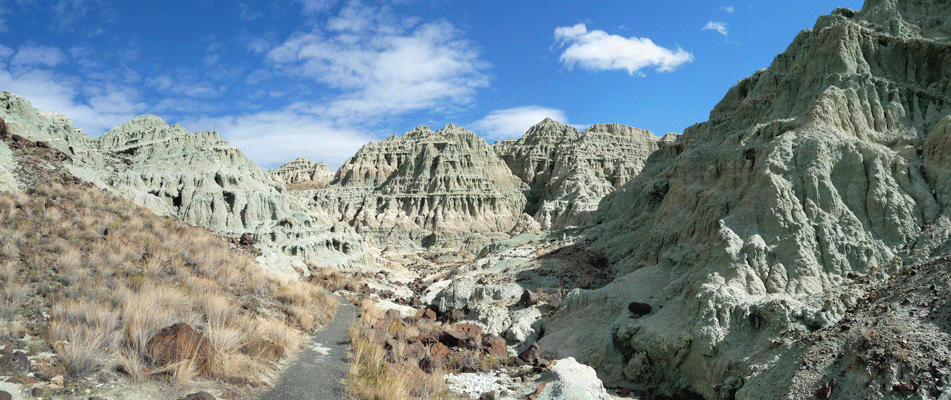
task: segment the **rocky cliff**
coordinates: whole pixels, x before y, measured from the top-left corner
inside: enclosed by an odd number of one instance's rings
[[[335,226],[324,218],[323,211],[286,194],[283,187],[269,178],[267,173],[213,131],[189,132],[179,125],[169,125],[156,116],[140,116],[93,140],[74,126],[67,116],[37,111],[27,100],[8,92],[0,92],[0,118],[6,119],[9,132],[61,150],[72,158],[71,172],[126,197],[158,214],[174,216],[191,225],[202,226],[222,235],[237,237],[248,232],[266,251],[277,250],[286,255],[297,255],[308,261],[327,266],[374,265],[374,261],[361,236],[345,225]]]
[[[604,253],[619,276],[610,286],[594,291],[573,290],[548,326],[541,345],[595,364],[609,380],[661,388],[672,393],[683,387],[709,398],[780,398],[782,393],[743,388],[750,378],[776,365],[778,358],[799,339],[838,320],[866,291],[857,281],[880,279],[902,265],[897,255],[906,248],[933,239],[935,232],[924,230],[946,217],[949,200],[948,130],[951,123],[951,5],[937,1],[868,0],[861,11],[839,9],[819,19],[813,29],[801,32],[770,66],[733,86],[704,123],[691,127],[674,143],[653,153],[638,176],[605,198],[594,220],[601,224],[587,231],[592,249]],[[650,302],[656,311],[637,319],[625,307],[632,301]],[[596,334],[580,335],[576,332],[593,329]]]
[[[328,188],[314,193],[313,200],[327,210],[332,220],[342,221],[354,227],[362,234],[371,236],[380,244],[400,244],[431,245],[443,243],[475,250],[496,239],[502,237],[514,227],[525,206],[524,185],[506,166],[484,139],[458,126],[450,124],[437,132],[423,127],[364,146],[339,169]]]
[[[517,176],[529,185],[527,212],[537,220],[543,229],[559,229],[573,225],[582,225],[588,223],[601,198],[634,177],[644,165],[644,160],[663,143],[673,138],[667,135],[662,142],[649,131],[617,124],[597,124],[580,133],[573,127],[547,119],[532,127],[521,139],[498,142],[492,146],[513,172]]]
[[[268,174],[270,178],[286,186],[289,190],[312,189],[320,189],[324,188],[333,180],[334,174],[327,165],[321,162],[313,162],[303,158],[299,158],[282,165],[278,170],[269,170]]]

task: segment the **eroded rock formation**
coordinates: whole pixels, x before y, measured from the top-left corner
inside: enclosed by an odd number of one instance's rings
[[[267,173],[213,131],[189,132],[179,125],[169,125],[156,116],[140,116],[94,139],[84,134],[66,116],[38,111],[27,100],[8,92],[0,92],[0,118],[4,119],[10,132],[63,151],[72,158],[71,172],[106,189],[115,191],[158,214],[174,216],[191,225],[202,226],[226,236],[238,237],[248,232],[264,249],[272,249],[325,266],[375,265],[361,236],[345,225],[335,226],[324,218],[324,212],[285,193],[281,185],[267,177]]]
[[[803,31],[769,67],[736,84],[710,114],[710,121],[688,128],[676,142],[655,152],[636,178],[605,198],[595,220],[602,224],[588,231],[594,250],[605,253],[620,277],[602,290],[572,292],[547,327],[543,345],[594,363],[609,381],[652,382],[670,392],[686,387],[712,399],[735,395],[747,398],[776,398],[777,393],[744,391],[743,384],[753,372],[769,368],[796,338],[836,322],[864,293],[857,279],[875,279],[901,265],[896,256],[907,247],[924,240],[923,231],[944,215],[949,204],[947,163],[943,155],[951,110],[951,22],[948,4],[930,1],[868,0],[862,11],[842,9],[820,18],[813,29]],[[653,305],[654,313],[634,319],[624,306],[633,300]],[[575,332],[593,327],[598,333],[581,337]]]
[[[632,178],[639,172],[648,156],[666,141],[661,141],[649,131],[617,124],[595,124],[581,133],[573,127],[547,119],[534,126],[521,139],[498,142],[493,146],[515,175],[529,185],[527,213],[533,216],[540,224],[543,229],[558,229],[573,225],[583,225],[588,223],[601,198]],[[668,135],[665,140],[673,138]]]
[[[270,178],[286,186],[289,190],[312,189],[320,189],[324,188],[333,180],[334,174],[325,163],[319,162],[313,162],[303,158],[299,158],[282,165],[278,170],[269,170],[268,174]]]
[[[524,185],[506,166],[484,139],[458,126],[451,124],[436,132],[424,127],[364,146],[338,170],[332,183],[325,189],[314,193],[314,200],[326,209],[331,219],[345,222],[382,244],[410,244],[430,246],[447,243],[476,251],[493,240],[503,237],[514,227],[525,206]]]

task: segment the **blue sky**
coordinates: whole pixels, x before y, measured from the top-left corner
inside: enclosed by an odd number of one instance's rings
[[[520,136],[533,124],[547,117],[578,126],[615,122],[650,130],[659,135],[705,121],[714,105],[739,80],[768,65],[802,29],[812,28],[817,17],[838,7],[861,8],[860,0],[742,1],[491,1],[479,2],[403,0],[373,1],[304,0],[227,2],[204,0],[151,2],[92,0],[0,0],[0,88],[26,97],[40,110],[64,113],[93,138],[139,114],[153,114],[193,131],[214,129],[265,169],[302,156],[337,167],[363,144],[424,125],[437,129],[448,123],[459,124],[492,141]]]

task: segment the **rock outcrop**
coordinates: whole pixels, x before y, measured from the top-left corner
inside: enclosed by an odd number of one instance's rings
[[[499,238],[507,238],[506,233],[514,227],[525,206],[524,184],[514,176],[483,138],[458,126],[451,124],[435,132],[425,127],[365,145],[338,170],[333,181],[326,189],[314,192],[314,200],[326,210],[332,220],[342,221],[354,227],[362,234],[370,236],[379,244],[447,245],[476,250]]]
[[[327,165],[321,162],[313,162],[303,158],[299,158],[282,165],[278,170],[269,170],[268,174],[270,178],[286,186],[289,190],[312,189],[321,189],[326,187],[334,178],[334,174]]]
[[[896,257],[903,248],[928,240],[924,230],[945,214],[949,203],[946,149],[951,105],[951,7],[938,1],[868,0],[862,11],[838,9],[798,35],[788,49],[769,66],[734,86],[712,112],[707,122],[691,127],[674,143],[652,154],[638,176],[604,199],[595,219],[600,224],[584,234],[593,239],[591,248],[606,255],[618,278],[602,290],[573,290],[546,328],[543,346],[594,364],[607,380],[658,387],[671,393],[685,387],[708,398],[728,398],[739,392],[750,375],[772,367],[796,338],[836,322],[865,292],[854,283],[864,279],[875,280],[902,264]],[[632,300],[652,304],[656,311],[637,319],[625,308]],[[768,398],[775,393],[744,392],[745,398]],[[596,332],[579,336],[578,329]]]
[[[522,138],[497,142],[493,146],[515,175],[529,185],[527,213],[535,218],[543,229],[559,229],[573,225],[582,225],[590,222],[590,217],[603,197],[631,179],[641,170],[647,157],[672,136],[667,136],[661,141],[649,131],[617,124],[596,124],[581,132],[573,127],[547,119],[532,127]]]
[[[170,126],[158,117],[140,116],[98,138],[95,143],[108,161],[102,168],[110,171],[104,178],[107,184],[144,206],[160,214],[174,215],[188,224],[205,227],[228,236],[237,237],[247,233],[265,247],[275,247],[283,252],[323,266],[374,265],[361,236],[346,226],[335,226],[324,219],[322,211],[301,203],[297,198],[287,195],[282,186],[268,177],[266,172],[220,137],[216,131],[188,132],[179,125]]]
[[[262,248],[273,249],[324,266],[374,266],[375,262],[361,236],[349,227],[328,222],[323,211],[292,196],[288,196],[281,185],[267,177],[267,173],[213,131],[189,132],[179,125],[169,125],[156,116],[140,116],[94,139],[87,136],[65,116],[36,110],[26,99],[8,92],[0,92],[0,118],[4,119],[9,134],[16,134],[60,150],[72,158],[71,172],[108,190],[112,190],[161,215],[174,216],[192,225],[205,227],[220,234],[236,238],[248,232]],[[0,147],[0,162],[4,152]]]

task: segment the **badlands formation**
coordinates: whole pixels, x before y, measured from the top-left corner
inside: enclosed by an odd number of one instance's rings
[[[546,118],[520,138],[489,144],[474,133],[452,124],[436,131],[423,127],[364,146],[332,176],[325,165],[300,159],[267,173],[213,132],[190,132],[151,116],[141,116],[95,139],[85,135],[64,116],[36,111],[24,98],[0,92],[0,114],[11,133],[46,143],[72,157],[72,173],[155,211],[236,239],[244,236],[260,250],[262,266],[288,276],[307,275],[329,267],[359,272],[381,304],[404,314],[470,323],[503,339],[510,355],[531,353],[560,361],[544,376],[553,381],[538,397],[555,398],[553,391],[588,387],[595,398],[609,398],[582,363],[594,368],[605,387],[625,393],[707,399],[946,398],[951,395],[950,297],[951,247],[951,5],[939,0],[867,0],[861,11],[839,8],[799,34],[771,65],[732,87],[705,122],[666,136],[616,124],[595,125],[582,132]],[[0,146],[0,186],[16,190],[6,150]],[[572,376],[591,376],[586,383],[568,382]]]

